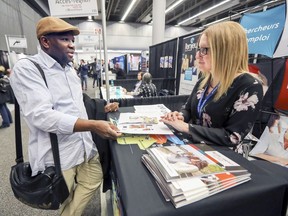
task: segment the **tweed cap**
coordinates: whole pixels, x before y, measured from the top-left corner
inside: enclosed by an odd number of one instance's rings
[[[60,33],[64,32],[73,31],[74,36],[75,35],[79,35],[80,32],[78,28],[77,27],[70,24],[59,18],[55,17],[48,16],[41,19],[39,21],[36,28],[37,37],[38,39],[42,36],[51,33]]]

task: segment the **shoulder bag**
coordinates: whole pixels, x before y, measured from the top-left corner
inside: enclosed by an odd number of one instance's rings
[[[52,148],[53,155],[54,159],[54,166],[47,167],[44,171],[39,173],[35,176],[31,176],[32,171],[29,162],[24,162],[23,158],[22,149],[21,125],[20,122],[20,109],[17,100],[15,100],[15,127],[16,149],[16,165],[11,167],[10,178],[10,183],[15,197],[21,202],[34,208],[43,209],[48,209],[55,210],[59,208],[69,195],[69,192],[64,178],[61,171],[59,152],[58,142],[56,134],[50,133],[50,137]],[[33,62],[40,72],[44,80],[47,87],[48,88],[44,73],[41,67],[35,62],[29,59],[29,60]]]

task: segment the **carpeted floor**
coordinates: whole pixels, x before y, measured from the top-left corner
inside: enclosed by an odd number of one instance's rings
[[[58,215],[58,211],[44,210],[40,210],[31,208],[23,204],[17,200],[14,196],[10,186],[9,179],[10,168],[15,164],[15,142],[14,123],[8,128],[0,129],[0,175],[1,173],[0,182],[0,216],[54,216]],[[98,216],[111,215],[111,211],[103,208],[101,214],[101,204],[100,195],[102,195],[102,199],[106,199],[107,194],[109,198],[109,192],[103,195],[102,193],[100,194],[100,188],[93,197],[91,201],[85,210],[82,216]],[[24,159],[27,158],[28,129],[23,120],[22,121],[22,133],[23,149]],[[94,97],[98,95],[94,88],[92,88],[92,78],[89,78],[88,83],[88,90],[84,92],[86,92],[90,97]],[[14,116],[14,109],[13,105],[9,104],[8,106],[10,109],[13,116]],[[1,116],[0,121],[2,121]]]

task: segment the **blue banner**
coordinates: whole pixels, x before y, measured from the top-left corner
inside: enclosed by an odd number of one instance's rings
[[[282,32],[284,28],[285,20],[285,4],[279,6],[269,10],[262,12],[250,14],[244,14],[240,22],[240,23],[244,28],[247,34],[248,46],[249,50],[249,54],[260,54],[265,55],[272,58],[277,44]]]

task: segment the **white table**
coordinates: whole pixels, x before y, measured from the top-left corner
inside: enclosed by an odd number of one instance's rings
[[[128,98],[133,98],[133,96],[131,95],[127,95],[124,91],[124,89],[120,86],[113,86],[115,87],[110,86],[109,91],[110,95],[110,99]],[[101,88],[101,92],[103,97],[103,99],[107,101],[107,99],[106,86],[102,86]]]

